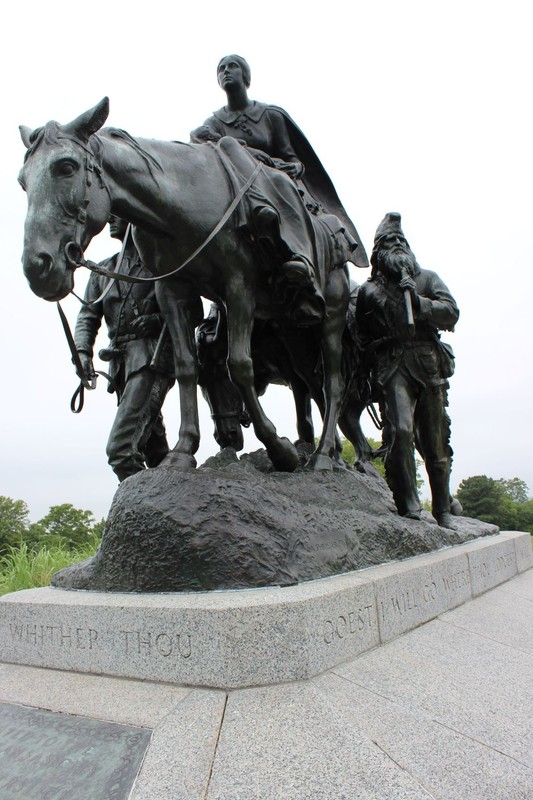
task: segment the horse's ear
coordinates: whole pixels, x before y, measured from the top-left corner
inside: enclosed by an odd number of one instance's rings
[[[26,126],[20,125],[19,129],[22,140],[27,150],[30,146],[31,142],[30,138],[32,131],[32,129]]]
[[[108,97],[104,97],[95,107],[83,113],[77,118],[63,127],[71,132],[79,138],[86,141],[101,128],[107,119],[109,112],[109,101]]]

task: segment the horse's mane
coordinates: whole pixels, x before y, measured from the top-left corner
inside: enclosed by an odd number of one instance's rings
[[[132,147],[144,160],[153,179],[157,182],[153,169],[156,168],[159,172],[163,173],[164,169],[158,160],[141,146],[138,141],[127,132],[125,130],[109,127],[104,131],[109,137],[119,139]]]
[[[102,142],[97,134],[91,136],[87,144],[75,137],[65,136],[62,126],[55,121],[50,121],[44,126],[35,129],[30,135],[30,145],[25,154],[24,163],[39,147],[43,141],[48,144],[53,144],[62,138],[74,138],[83,148],[91,150],[97,161],[101,165]],[[110,127],[105,129],[105,133],[111,138],[119,139],[133,148],[143,159],[153,179],[157,182],[155,171],[164,172],[163,168],[159,161],[142,147],[137,140],[124,130]]]

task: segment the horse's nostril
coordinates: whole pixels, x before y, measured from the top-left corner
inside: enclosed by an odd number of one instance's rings
[[[53,260],[52,256],[46,253],[40,253],[37,258],[37,262],[39,273],[42,278],[47,278],[52,268],[53,264]]]
[[[47,253],[42,252],[35,255],[31,258],[24,258],[23,265],[24,273],[29,280],[35,280],[37,281],[46,280],[52,269],[53,265],[53,259],[51,255]]]
[[[66,244],[65,249],[65,253],[68,265],[71,269],[74,269],[83,263],[83,252],[81,247],[77,242],[71,241]]]

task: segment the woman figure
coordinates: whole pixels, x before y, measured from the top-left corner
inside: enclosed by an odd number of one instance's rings
[[[230,55],[221,59],[217,68],[217,76],[219,84],[226,93],[227,105],[217,110],[205,121],[204,125],[192,132],[191,137],[193,141],[216,141],[225,136],[236,138],[246,145],[271,157],[264,160],[271,166],[273,161],[277,168],[281,169],[294,178],[300,177],[304,171],[304,167],[292,147],[286,121],[286,116],[281,109],[248,99],[247,91],[250,85],[250,68],[244,58],[236,55]]]
[[[282,171],[292,178],[308,211],[327,220],[334,236],[342,232],[342,248],[347,254],[345,259],[361,267],[368,267],[367,257],[354,225],[348,217],[324,168],[303,133],[285,111],[278,107],[251,100],[248,96],[251,74],[250,67],[243,57],[233,54],[220,59],[217,69],[217,79],[227,98],[227,104],[213,113],[202,125],[191,133],[191,142],[216,142],[225,137],[236,139],[259,160]],[[310,322],[315,322],[323,313],[323,300],[315,268],[306,254],[296,248],[290,254],[284,245],[282,212],[265,203],[256,195],[254,213],[256,225],[274,245],[281,262],[278,282],[285,294],[287,286],[297,285],[307,293],[306,307]],[[279,232],[280,220],[282,225],[281,238]]]

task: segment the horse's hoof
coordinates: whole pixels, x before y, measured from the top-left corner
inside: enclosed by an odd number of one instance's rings
[[[359,460],[354,463],[354,469],[361,474],[365,474],[371,477],[377,478],[381,478],[381,476],[375,467],[368,461],[359,461]]]
[[[293,472],[300,465],[300,461],[297,450],[294,446],[285,436],[277,440],[273,445],[268,447],[267,452],[276,470],[286,472]]]
[[[305,455],[307,458],[311,456],[315,449],[315,444],[300,439],[293,443],[297,451],[301,455]]]
[[[307,463],[306,468],[311,470],[318,471],[332,471],[335,465],[333,459],[328,456],[324,454],[320,454],[314,453],[310,458]]]
[[[159,465],[161,467],[170,467],[184,469],[196,468],[197,462],[193,455],[171,450]]]

